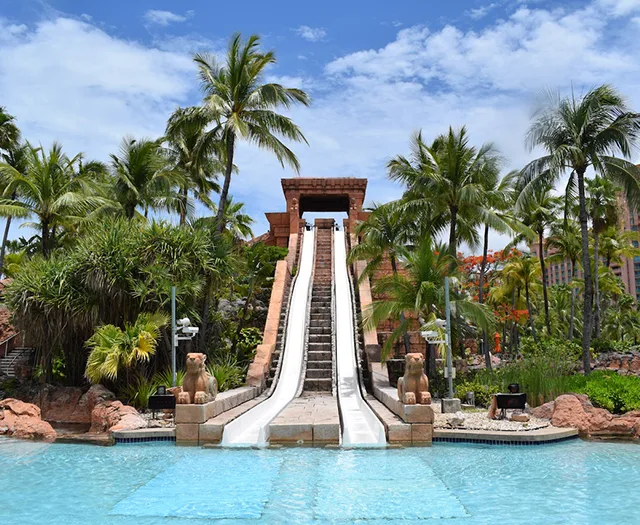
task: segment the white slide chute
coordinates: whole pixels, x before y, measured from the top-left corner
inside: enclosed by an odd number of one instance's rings
[[[221,446],[266,446],[269,439],[269,424],[290,402],[296,396],[301,378],[304,354],[307,313],[313,268],[314,256],[314,229],[304,232],[303,244],[298,273],[293,289],[289,310],[283,359],[279,376],[275,389],[270,397],[232,422],[225,426]]]
[[[386,446],[385,430],[382,424],[362,397],[358,377],[358,368],[356,359],[353,305],[350,285],[347,272],[345,238],[343,231],[336,231],[334,235],[334,252],[335,317],[337,370],[338,382],[337,389],[343,427],[342,446],[348,447],[365,446]]]

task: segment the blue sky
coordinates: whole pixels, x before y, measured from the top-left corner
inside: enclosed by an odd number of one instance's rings
[[[523,142],[537,93],[546,88],[567,92],[572,84],[577,92],[603,82],[613,83],[627,96],[632,107],[640,108],[640,39],[640,0],[599,0],[558,2],[539,0],[477,0],[438,2],[431,0],[293,2],[274,0],[270,2],[154,1],[0,0],[0,103],[16,116],[27,139],[47,145],[59,139],[70,155],[83,150],[89,157],[106,161],[124,135],[154,137],[162,134],[166,117],[178,106],[197,104],[200,98],[191,56],[195,50],[222,53],[232,32],[261,34],[265,48],[276,50],[279,63],[268,72],[268,79],[306,89],[313,98],[313,106],[290,111],[311,145],[293,145],[302,163],[302,176],[353,176],[369,178],[368,200],[385,201],[399,196],[401,189],[387,180],[384,167],[389,157],[406,152],[410,134],[420,128],[428,140],[452,126],[467,125],[474,144],[493,141],[505,157],[505,170],[521,166],[536,153],[527,152]],[[241,144],[236,159],[241,172],[231,184],[235,199],[244,201],[257,221],[254,230],[258,235],[268,227],[263,212],[284,210],[279,178],[294,176],[263,152]],[[495,235],[490,239],[493,247],[500,248],[505,239]]]

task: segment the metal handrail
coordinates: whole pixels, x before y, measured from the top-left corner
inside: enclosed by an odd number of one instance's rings
[[[19,333],[15,333],[4,340],[0,342],[0,347],[5,344],[5,352],[3,357],[7,356],[9,352],[8,347],[9,342],[19,335]]]

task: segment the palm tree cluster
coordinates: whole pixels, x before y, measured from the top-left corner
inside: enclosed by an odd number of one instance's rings
[[[299,162],[287,143],[307,141],[293,120],[278,111],[311,101],[304,91],[264,81],[265,70],[276,61],[273,51],[262,51],[257,35],[243,40],[239,34],[233,36],[223,61],[211,55],[193,56],[203,95],[199,106],[176,109],[169,118],[162,138],[123,137],[118,151],[102,162],[87,159],[84,154],[68,155],[58,142],[47,148],[23,139],[14,117],[0,107],[0,215],[7,219],[0,253],[0,272],[13,277],[4,294],[15,324],[38,351],[43,372],[50,377],[54,360],[63,360],[67,381],[78,384],[83,376],[89,347],[93,356],[86,374],[89,379],[118,380],[118,367],[131,365],[143,374],[165,364],[170,348],[166,324],[158,322],[168,311],[171,285],[177,286],[180,309],[202,327],[196,347],[229,362],[225,349],[235,355],[243,348],[242,365],[250,358],[242,345],[260,322],[260,307],[268,297],[275,261],[284,256],[281,249],[245,245],[244,240],[252,236],[252,219],[230,193],[231,177],[241,171],[235,166],[237,144],[244,140],[272,153],[281,163],[299,171]],[[10,222],[17,218],[37,232],[32,237],[9,241]],[[221,303],[242,304],[236,316],[226,317],[218,311]]]
[[[385,320],[394,322],[383,352],[388,356],[396,341],[403,339],[406,352],[410,349],[407,331],[425,327],[434,316],[443,316],[443,280],[446,275],[453,280],[454,348],[465,349],[465,330],[476,327],[470,338],[479,340],[487,369],[491,367],[490,354],[491,340],[498,336],[508,351],[517,352],[520,335],[571,339],[582,336],[584,372],[590,372],[591,339],[614,335],[617,340],[638,341],[637,323],[640,319],[632,299],[613,270],[627,258],[640,254],[638,232],[621,232],[620,201],[628,203],[632,213],[640,207],[640,169],[628,160],[640,134],[640,115],[629,110],[622,96],[614,88],[605,85],[588,91],[584,96],[550,97],[534,117],[527,139],[528,147],[545,149],[545,155],[501,177],[504,160],[492,144],[472,146],[466,128],[452,129],[428,143],[420,132],[412,136],[409,156],[399,155],[388,162],[389,178],[405,186],[402,199],[372,208],[369,218],[358,226],[359,243],[350,253],[351,260],[368,260],[364,275],[372,278],[375,300],[364,321],[372,327]],[[513,237],[503,252],[488,252],[490,230]],[[458,251],[463,244],[471,250],[482,250],[482,256],[463,257]],[[553,282],[548,265],[565,272]],[[532,254],[515,249],[522,245],[536,247]],[[433,239],[448,236],[447,245],[437,244]],[[388,260],[392,271],[383,268]]]

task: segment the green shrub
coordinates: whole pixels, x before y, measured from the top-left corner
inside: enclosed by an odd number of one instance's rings
[[[579,393],[588,395],[590,400],[595,406],[606,409],[614,413],[622,413],[640,409],[640,378],[635,376],[621,376],[614,372],[608,371],[595,371],[588,376],[578,375],[572,376],[567,383],[567,393]]]
[[[169,368],[157,373],[153,376],[153,380],[158,386],[162,385],[168,387],[173,386],[173,379],[172,372],[170,368]],[[176,385],[181,386],[183,382],[185,374],[185,369],[178,369],[176,372]]]
[[[243,367],[239,366],[237,362],[229,357],[220,361],[210,363],[207,367],[208,373],[216,378],[218,384],[218,388],[220,392],[238,387],[244,384],[245,371]]]
[[[238,359],[241,363],[248,363],[252,361],[255,355],[257,346],[262,342],[263,334],[261,330],[255,327],[251,327],[247,328],[243,328],[238,339],[236,351]]]
[[[153,379],[147,379],[139,376],[135,383],[131,383],[124,387],[122,393],[127,399],[129,404],[139,409],[145,410],[148,406],[149,397],[156,392],[158,385]]]
[[[624,353],[628,352],[635,346],[632,341],[622,341],[614,340],[606,338],[594,338],[591,343],[593,350],[596,354],[611,352],[615,352]]]
[[[467,392],[473,392],[475,397],[475,402],[477,406],[483,406],[487,407],[490,405],[492,396],[500,391],[500,387],[496,384],[486,384],[476,381],[466,381],[456,385],[456,396],[464,401],[466,397]]]

